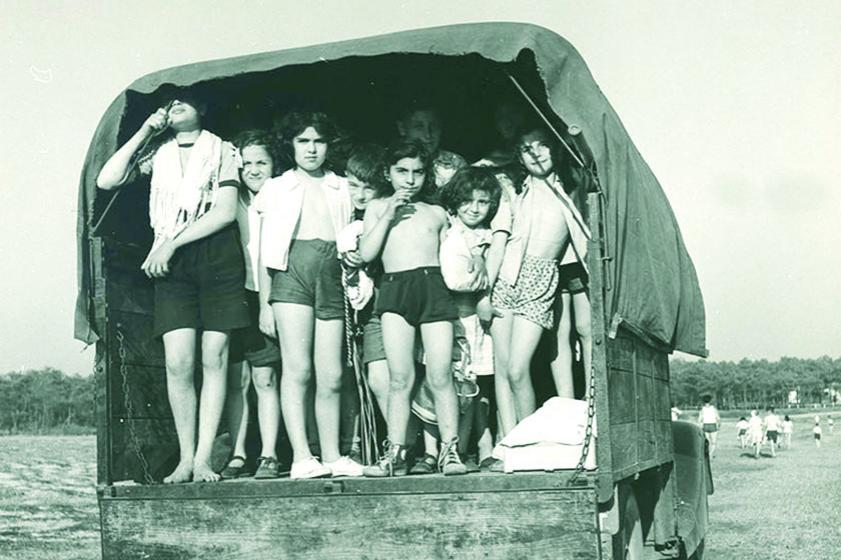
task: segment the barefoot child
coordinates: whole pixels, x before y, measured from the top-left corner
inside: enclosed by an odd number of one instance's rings
[[[427,373],[434,396],[436,414],[443,443],[438,459],[439,468],[445,475],[462,474],[466,471],[458,455],[457,439],[458,404],[450,371],[453,339],[452,321],[457,318],[455,307],[441,275],[438,254],[441,240],[448,224],[446,211],[426,201],[427,192],[433,185],[430,159],[423,147],[415,142],[400,142],[390,148],[386,159],[387,177],[395,192],[390,198],[372,200],[365,212],[363,237],[360,241],[360,255],[367,263],[381,257],[384,270],[375,312],[380,314],[390,377],[387,411],[388,441],[384,455],[377,464],[365,469],[365,476],[394,476],[406,474],[405,444],[415,372],[414,354],[416,332],[419,328],[426,353]]]
[[[337,233],[350,222],[352,209],[347,182],[325,168],[328,154],[328,143],[336,136],[335,127],[323,113],[295,112],[286,116],[281,125],[285,154],[292,168],[279,177],[267,180],[254,202],[262,218],[260,258],[272,278],[269,286],[261,283],[260,290],[268,290],[267,300],[272,304],[283,358],[281,385],[281,401],[283,416],[293,452],[293,462],[290,474],[292,479],[331,476],[361,476],[361,465],[339,454],[340,392],[343,371],[341,350],[344,333],[344,307],[340,265],[335,244]],[[315,379],[315,415],[323,463],[312,455],[306,433],[306,413],[307,391],[314,375]]]
[[[260,273],[259,250],[260,218],[252,202],[266,181],[275,175],[277,157],[273,153],[271,139],[267,133],[259,130],[251,130],[240,133],[235,143],[240,152],[243,164],[241,172],[242,184],[237,209],[237,219],[245,262],[245,286],[252,322],[250,326],[233,334],[228,378],[229,384],[226,406],[230,432],[233,444],[232,458],[220,474],[225,478],[237,478],[251,474],[247,468],[246,435],[249,413],[248,391],[253,383],[257,399],[257,415],[262,447],[254,477],[259,479],[279,477],[279,469],[276,448],[280,419],[280,404],[277,377],[280,358],[274,319],[270,304],[259,296]]]
[[[163,482],[170,483],[220,480],[210,465],[211,450],[225,402],[229,331],[247,326],[250,321],[245,296],[244,264],[235,221],[239,182],[239,162],[233,146],[200,126],[205,106],[188,92],[181,92],[181,96],[171,102],[168,110],[160,109],[150,116],[141,127],[104,165],[97,179],[98,188],[113,189],[125,183],[137,151],[153,136],[169,128],[170,134],[141,166],[141,173],[151,173],[150,204],[150,222],[155,234],[153,245],[141,269],[155,282],[154,334],[163,338],[167,378],[167,390],[179,443],[180,455],[178,466]],[[199,407],[194,380],[196,342],[200,331],[203,378]],[[198,411],[198,439],[195,433]]]
[[[746,418],[743,415],[739,420],[736,425],[737,431],[737,437],[739,441],[741,450],[747,448],[748,434],[749,424]]]
[[[498,277],[493,285],[492,302],[502,316],[494,319],[491,326],[495,351],[495,380],[502,435],[507,434],[515,424],[535,411],[535,399],[530,377],[531,360],[544,330],[552,329],[554,320],[553,309],[559,281],[558,262],[571,243],[576,255],[584,255],[589,234],[580,214],[566,193],[555,168],[557,145],[545,130],[532,124],[524,128],[517,138],[517,155],[527,174],[521,192],[511,203],[513,220]]]

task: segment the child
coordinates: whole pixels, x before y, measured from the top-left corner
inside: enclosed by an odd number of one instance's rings
[[[820,420],[816,419],[815,425],[813,429],[813,434],[815,442],[816,447],[819,448],[821,447],[821,443],[822,429],[820,425]]]
[[[414,354],[416,330],[420,330],[426,354],[427,376],[434,394],[436,415],[443,444],[438,458],[439,468],[445,475],[463,474],[466,470],[458,455],[457,438],[458,404],[450,372],[453,338],[452,320],[458,317],[441,275],[438,255],[441,239],[448,225],[446,211],[428,202],[428,192],[433,184],[430,158],[422,146],[414,142],[400,142],[390,148],[386,159],[387,177],[396,193],[386,199],[375,199],[369,203],[364,220],[364,233],[360,241],[360,254],[367,263],[381,257],[384,271],[375,311],[381,316],[384,343],[390,378],[387,411],[388,441],[384,455],[377,464],[364,469],[367,477],[406,475],[405,442],[410,412],[410,402],[415,373]]]
[[[773,407],[768,407],[764,421],[766,430],[766,438],[769,443],[772,458],[776,456],[776,448],[778,441],[778,437],[782,429],[780,418],[776,415]]]
[[[366,265],[359,255],[358,246],[363,230],[362,216],[369,203],[376,198],[382,198],[391,194],[390,185],[386,185],[383,177],[385,149],[375,144],[363,144],[355,148],[348,159],[346,172],[355,218],[338,236],[337,245],[345,267],[344,284],[351,306],[358,312],[357,317],[363,331],[362,363],[367,367],[368,384],[383,415],[386,416],[389,381],[389,375],[383,343],[380,318],[373,313],[376,292],[370,271],[375,265]]]
[[[246,436],[249,414],[248,392],[252,382],[255,389],[262,450],[258,459],[255,479],[278,478],[280,468],[277,460],[276,447],[280,421],[280,400],[277,381],[277,374],[280,358],[274,319],[270,304],[259,296],[259,244],[260,218],[252,202],[266,181],[275,175],[277,157],[273,154],[272,139],[265,131],[249,130],[240,134],[235,143],[240,152],[243,164],[241,178],[244,185],[240,190],[237,208],[237,219],[245,262],[245,286],[252,323],[248,328],[235,333],[232,339],[229,372],[229,391],[226,405],[230,432],[233,443],[232,458],[221,473],[223,478],[237,478],[251,474],[247,468]]]
[[[285,117],[281,126],[285,153],[293,168],[265,183],[254,203],[262,218],[260,258],[272,281],[261,284],[259,289],[269,291],[264,297],[272,304],[284,363],[281,381],[281,401],[283,416],[294,455],[290,476],[294,479],[330,476],[361,476],[361,465],[339,454],[340,392],[343,371],[341,351],[344,332],[344,307],[340,265],[335,242],[337,233],[350,222],[352,208],[347,182],[327,169],[328,143],[337,136],[334,126],[324,113],[294,112]],[[306,407],[308,387],[315,371],[315,416],[324,464],[312,455],[306,433]]]
[[[786,449],[790,449],[791,445],[793,430],[793,422],[790,418],[789,415],[785,415],[782,425],[783,442]]]
[[[827,423],[829,430],[831,434],[834,430],[834,421],[831,415],[828,415],[827,419]]]
[[[499,273],[492,288],[492,304],[501,316],[494,319],[491,325],[495,351],[495,379],[502,434],[506,434],[520,421],[535,411],[535,399],[530,377],[530,366],[533,355],[544,330],[552,330],[554,301],[559,282],[558,261],[571,243],[577,255],[584,255],[589,234],[580,214],[566,194],[556,171],[556,145],[542,128],[533,125],[525,128],[517,138],[518,157],[527,174],[522,190],[510,204],[512,221]]]
[[[737,437],[740,443],[740,448],[744,450],[747,446],[748,432],[749,424],[746,418],[742,416],[737,423]]]
[[[703,405],[699,412],[698,421],[702,426],[706,438],[709,443],[710,457],[714,456],[717,444],[717,435],[720,425],[720,418],[717,409],[712,403],[712,397],[706,394],[703,398]]]
[[[201,127],[205,106],[190,91],[183,91],[164,109],[160,109],[147,118],[141,127],[104,165],[97,179],[97,187],[104,189],[115,189],[126,181],[137,153],[154,136],[168,129],[172,132],[141,165],[141,173],[151,174],[150,203],[150,222],[155,234],[153,245],[141,269],[155,282],[154,334],[163,338],[167,377],[167,390],[179,443],[180,455],[178,466],[163,482],[216,481],[221,477],[210,467],[211,452],[225,400],[229,331],[249,326],[250,320],[245,295],[244,262],[235,224],[239,181],[239,163],[234,147]],[[196,339],[201,330],[201,359],[203,378],[199,407],[194,382]],[[195,435],[198,410],[198,441]]]
[[[761,446],[764,439],[764,428],[762,420],[759,416],[757,410],[753,409],[750,418],[748,421],[749,426],[748,430],[750,442],[754,449],[754,457],[759,459]]]
[[[484,259],[491,242],[490,223],[499,205],[501,190],[493,171],[481,168],[467,168],[458,172],[442,194],[442,202],[454,218],[442,244],[440,253],[442,272],[446,284],[453,293],[460,320],[454,322],[455,339],[465,355],[460,361],[465,364],[463,376],[477,383],[479,391],[462,416],[459,439],[467,446],[473,429],[478,436],[478,457],[480,467],[490,469],[494,461],[492,457],[493,441],[489,425],[491,395],[493,384],[493,349],[492,340],[476,313],[477,303],[487,286]]]

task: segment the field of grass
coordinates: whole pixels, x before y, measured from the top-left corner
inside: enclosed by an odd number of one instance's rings
[[[93,560],[100,557],[98,513],[96,504],[95,483],[96,472],[95,463],[96,449],[94,436],[25,436],[17,435],[0,437],[0,557],[4,560]]]
[[[814,415],[795,416],[795,433],[792,449],[780,450],[774,459],[766,447],[758,460],[738,447],[734,420],[725,420],[719,439],[719,449],[713,461],[715,492],[710,498],[710,522],[706,552],[707,560],[827,560],[841,557],[841,422],[834,433],[829,433],[824,421],[824,438],[820,449],[815,448],[811,430]],[[95,486],[95,438],[91,436],[0,436],[0,560],[95,560],[100,554]]]
[[[705,558],[712,560],[827,560],[841,558],[841,426],[837,426],[834,433],[829,433],[824,419],[822,426],[824,431],[821,448],[815,448],[812,432],[814,413],[800,416],[791,416],[796,426],[791,449],[778,450],[776,458],[770,457],[770,449],[765,445],[758,460],[752,457],[752,449],[743,450],[739,448],[734,420],[725,420],[719,436],[719,447],[712,463],[715,492],[709,499],[710,521]]]

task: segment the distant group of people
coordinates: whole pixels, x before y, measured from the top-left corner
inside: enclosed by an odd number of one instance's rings
[[[741,416],[736,424],[736,435],[741,449],[752,447],[754,457],[759,458],[763,445],[768,444],[771,457],[775,457],[777,449],[790,449],[792,445],[792,436],[794,432],[794,423],[788,413],[781,418],[776,412],[774,406],[768,406],[764,416],[760,416],[759,411],[755,409],[751,410],[749,417]],[[714,456],[718,443],[717,436],[721,426],[721,419],[718,411],[712,402],[711,395],[704,395],[703,404],[698,415],[698,422],[701,426],[708,444],[710,457]],[[816,446],[820,448],[823,429],[822,431],[820,415],[815,415],[814,420],[813,434]],[[833,417],[829,415],[825,421],[831,432],[834,425]],[[673,406],[672,411],[672,419],[677,420],[681,411]]]
[[[206,105],[187,90],[155,114],[104,164],[96,184],[103,189],[119,188],[136,170],[151,176],[150,221],[155,240],[142,268],[155,285],[154,334],[164,338],[168,392],[180,449],[180,462],[164,482],[211,481],[253,474],[260,479],[280,476],[277,448],[283,422],[292,457],[290,477],[363,476],[379,477],[438,471],[446,475],[466,473],[466,452],[475,440],[478,464],[487,471],[501,468],[491,456],[494,442],[535,410],[535,394],[530,375],[531,359],[544,332],[553,331],[556,349],[551,371],[558,395],[573,397],[573,351],[577,345],[588,377],[591,351],[585,256],[589,231],[572,198],[556,139],[544,125],[507,106],[494,115],[500,146],[471,167],[460,155],[440,149],[444,124],[435,106],[409,105],[395,118],[396,137],[387,145],[359,143],[340,166],[331,156],[338,129],[329,115],[311,111],[289,112],[275,131],[245,130],[230,144],[201,126]],[[359,405],[353,377],[344,360],[347,334],[357,337],[367,383],[385,419],[388,437],[377,462],[363,466],[358,455]],[[261,447],[255,473],[248,469],[245,435],[249,417],[248,386],[255,388]],[[221,474],[210,468],[211,447],[225,409],[233,442],[233,454]],[[423,456],[412,462],[406,454],[418,433],[418,420],[423,421]],[[197,399],[193,376],[197,360],[203,368],[203,383]],[[340,450],[341,432],[350,430],[352,444]],[[314,426],[320,458],[313,454]]]

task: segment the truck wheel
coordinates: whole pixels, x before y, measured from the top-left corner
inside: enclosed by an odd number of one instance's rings
[[[643,532],[638,506],[632,489],[628,487],[624,493],[624,498],[620,502],[621,509],[620,528],[613,538],[613,560],[642,560],[644,551]]]

